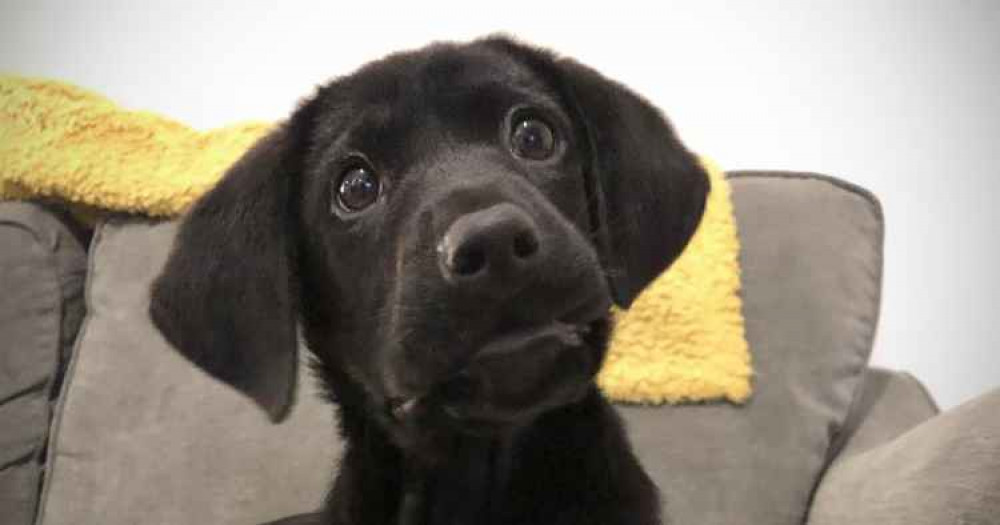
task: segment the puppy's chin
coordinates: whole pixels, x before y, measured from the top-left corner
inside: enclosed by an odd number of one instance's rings
[[[604,317],[580,325],[556,322],[507,334],[489,342],[455,373],[443,377],[423,394],[389,400],[386,410],[390,434],[401,448],[434,463],[446,456],[455,439],[466,437],[490,438],[514,432],[547,411],[579,401],[592,386],[603,359],[610,331],[610,319]]]

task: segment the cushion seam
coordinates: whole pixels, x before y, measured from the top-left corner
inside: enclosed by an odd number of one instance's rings
[[[32,454],[32,461],[39,466],[39,478],[32,490],[34,501],[33,514],[37,514],[41,504],[42,487],[47,473],[47,464],[41,461],[43,453],[47,455],[49,438],[52,429],[53,409],[51,402],[51,393],[55,385],[55,381],[59,374],[58,368],[62,361],[62,354],[63,318],[65,313],[63,292],[59,272],[56,261],[56,254],[49,247],[45,246],[48,255],[45,265],[51,283],[54,288],[49,295],[51,308],[56,312],[54,327],[50,327],[50,333],[54,334],[53,344],[51,350],[53,354],[53,366],[46,379],[44,388],[45,396],[45,426]]]
[[[65,412],[65,407],[74,383],[76,368],[79,358],[79,349],[91,323],[92,317],[91,301],[92,297],[93,273],[98,245],[101,239],[104,226],[102,222],[96,230],[92,238],[88,251],[87,270],[85,279],[84,296],[85,315],[78,330],[57,401],[51,419],[47,442],[45,463],[46,467],[35,515],[34,525],[41,525],[44,521],[53,476],[54,477],[58,461],[57,446],[63,419]]]
[[[754,170],[735,170],[726,172],[727,178],[736,179],[740,178],[753,179],[790,179],[811,180],[828,183],[838,188],[861,197],[870,203],[877,218],[880,228],[883,229],[884,219],[882,206],[880,201],[870,190],[837,177],[814,172],[784,171],[778,170],[774,171]]]
[[[838,441],[851,411],[855,410],[862,397],[862,380],[873,349],[874,339],[880,314],[882,269],[883,265],[883,254],[884,228],[879,220],[879,235],[876,241],[876,245],[878,256],[878,276],[868,281],[876,281],[876,293],[873,301],[874,307],[868,332],[864,337],[866,349],[860,365],[854,374],[851,400],[843,414],[836,423],[836,427],[827,444],[827,449],[822,466],[815,477],[810,489],[803,523],[808,523],[815,498],[821,483],[836,457],[831,457],[831,452]]]

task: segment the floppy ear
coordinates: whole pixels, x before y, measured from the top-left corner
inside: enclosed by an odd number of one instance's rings
[[[669,266],[684,249],[700,222],[709,189],[709,179],[697,158],[684,147],[661,112],[648,102],[619,83],[609,80],[594,70],[569,59],[560,59],[555,62],[562,90],[583,128],[579,139],[588,143],[590,155],[587,173],[593,224],[616,303],[627,308],[641,290]]]
[[[289,124],[264,137],[229,169],[217,186],[197,201],[184,218],[164,270],[153,285],[149,312],[155,325],[172,345],[197,366],[249,396],[276,422],[283,419],[292,405],[297,373],[297,296],[292,277],[294,236],[291,203],[295,175],[293,137]]]

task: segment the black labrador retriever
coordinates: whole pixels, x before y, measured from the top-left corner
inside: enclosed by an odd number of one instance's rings
[[[277,422],[288,413],[296,383],[298,325],[338,414],[346,449],[326,504],[319,513],[280,522],[334,525],[559,524],[658,524],[661,520],[657,490],[634,456],[617,413],[594,385],[608,342],[610,304],[625,306],[677,257],[699,224],[709,187],[707,176],[658,110],[631,91],[577,62],[497,36],[464,44],[436,44],[417,51],[391,55],[319,88],[276,130],[256,144],[186,215],[163,273],[152,288],[151,318],[170,343],[199,367],[251,397]]]

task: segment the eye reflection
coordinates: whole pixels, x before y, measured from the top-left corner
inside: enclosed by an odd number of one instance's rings
[[[362,210],[373,204],[377,199],[381,189],[381,185],[379,179],[370,168],[363,166],[355,166],[345,171],[341,178],[336,191],[338,203],[346,210],[354,212]]]
[[[544,160],[552,156],[555,151],[556,141],[555,132],[549,124],[538,118],[530,117],[519,119],[512,128],[510,142],[513,153],[519,157],[531,160]]]

